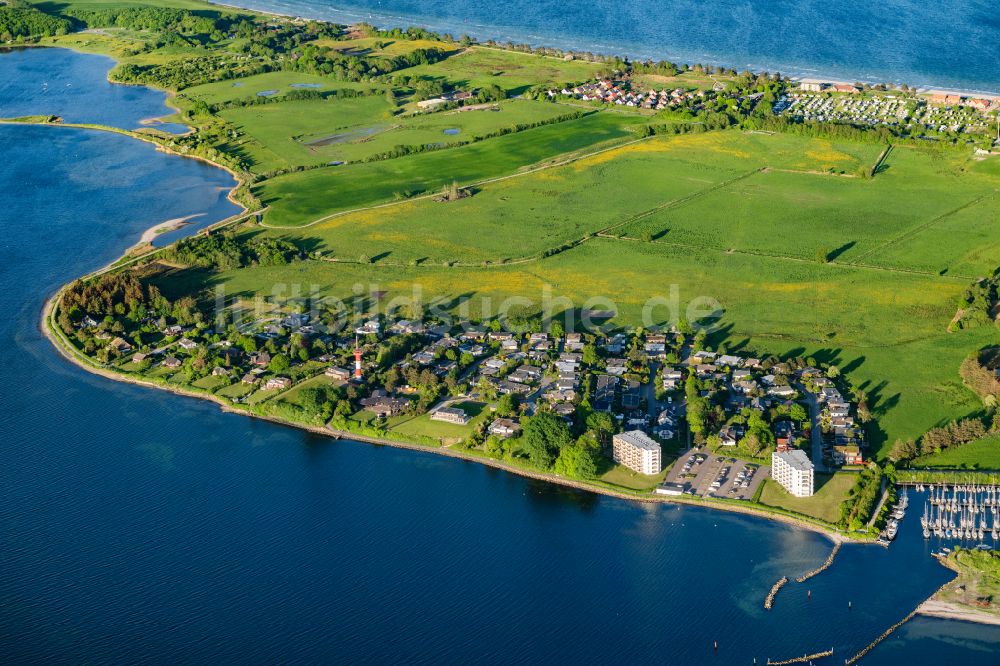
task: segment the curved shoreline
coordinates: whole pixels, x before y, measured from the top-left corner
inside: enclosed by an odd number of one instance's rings
[[[241,212],[235,215],[242,215],[249,212],[243,203],[234,198],[233,194],[247,184],[244,175],[230,167],[203,156],[183,153],[169,147],[152,135],[138,131],[99,124],[67,122],[47,122],[31,120],[4,119],[0,118],[0,125],[14,125],[65,128],[99,131],[123,135],[154,145],[160,152],[184,158],[193,159],[227,172],[234,179],[235,184],[227,193],[227,200],[241,208]]]
[[[207,400],[218,404],[222,410],[338,439],[351,439],[358,442],[437,454],[484,465],[520,476],[628,501],[699,506],[767,519],[814,532],[825,537],[834,544],[851,543],[874,543],[870,538],[849,536],[808,520],[765,509],[703,499],[692,499],[651,494],[640,495],[541,472],[526,469],[483,456],[478,456],[445,447],[434,448],[392,439],[372,437],[325,427],[320,428],[251,412],[235,406],[213,394],[187,390],[180,387],[169,387],[99,367],[77,350],[58,327],[54,319],[59,298],[65,288],[75,280],[94,276],[148,257],[150,252],[130,258],[127,252],[118,259],[62,285],[45,301],[40,318],[41,331],[63,358],[88,372],[115,381],[156,389],[177,395]],[[198,160],[228,172],[237,183],[227,194],[227,199],[241,208],[241,212],[206,227],[217,228],[258,212],[249,210],[232,196],[245,182],[239,173],[202,156],[185,154],[171,149],[141,132],[94,124],[1,120],[0,124],[61,127],[112,132],[150,143],[165,153]],[[153,232],[167,222],[160,222],[145,231],[142,238]]]
[[[709,499],[695,499],[649,494],[638,494],[571,479],[554,474],[527,469],[483,456],[478,456],[447,447],[432,447],[393,439],[373,437],[328,427],[312,426],[245,410],[209,393],[194,391],[181,387],[166,387],[158,383],[116,372],[96,365],[76,349],[59,328],[54,320],[59,298],[67,285],[63,285],[45,301],[39,324],[42,333],[65,360],[92,374],[114,381],[160,390],[171,394],[214,402],[224,412],[237,414],[336,439],[352,440],[361,443],[428,453],[480,464],[519,476],[618,499],[635,502],[696,506],[765,519],[813,532],[826,538],[836,546],[845,543],[874,544],[870,538],[849,536],[808,520],[752,506],[713,501]],[[90,275],[110,269],[114,263]]]
[[[580,40],[593,41],[585,36],[527,36],[528,28],[515,29],[508,35],[488,35],[487,31],[497,29],[481,25],[471,26],[443,25],[432,28],[428,26],[436,22],[433,18],[410,15],[393,14],[381,9],[348,8],[332,6],[326,10],[331,13],[327,19],[313,15],[296,15],[284,13],[276,9],[261,9],[233,4],[235,0],[204,0],[207,4],[233,10],[291,19],[298,18],[347,25],[363,22],[372,23],[379,29],[405,28],[409,26],[418,26],[440,34],[449,33],[458,34],[464,31],[474,34],[479,42],[523,42],[537,48],[553,47],[565,52],[590,51],[604,57],[625,57],[634,61],[663,59],[693,65],[694,54],[671,54],[664,50],[646,52],[639,48],[613,44],[593,44],[580,46]],[[852,84],[856,82],[897,87],[907,81],[877,80],[870,75],[860,76],[849,82],[850,73],[825,75],[821,68],[775,62],[746,64],[744,56],[731,56],[731,64],[725,64],[726,55],[709,54],[710,61],[699,61],[705,65],[721,66],[730,69],[749,69],[755,73],[766,71],[781,71],[793,81],[817,81]],[[930,83],[919,83],[913,86],[920,94],[958,94],[964,96],[1000,98],[1000,91]],[[479,43],[480,47],[505,49],[501,46],[492,47]],[[627,53],[631,47],[635,52]],[[737,64],[737,59],[745,64]]]
[[[980,624],[1000,626],[1000,617],[977,609],[935,599],[936,594],[929,599],[920,604],[915,613],[929,617]]]
[[[67,285],[63,285],[47,298],[41,312],[41,330],[63,358],[90,373],[114,381],[158,389],[181,396],[204,399],[218,404],[223,412],[253,417],[276,424],[328,437],[349,439],[356,442],[438,454],[457,459],[477,463],[523,477],[627,501],[698,506],[763,518],[820,534],[835,544],[831,559],[843,543],[865,543],[863,539],[847,536],[807,521],[752,506],[702,500],[666,497],[653,494],[643,496],[574,480],[547,473],[528,470],[489,458],[482,457],[446,447],[435,448],[394,440],[371,437],[324,427],[316,427],[250,412],[211,394],[187,390],[181,387],[169,387],[98,366],[77,350],[58,327],[55,318],[61,295]],[[180,153],[139,132],[110,127],[72,123],[50,123],[4,122],[10,124],[51,125],[118,133],[156,145],[161,152],[195,159],[228,172],[237,183],[227,193],[227,199],[239,207],[241,212],[209,226],[214,227],[251,213],[243,204],[233,198],[233,193],[246,184],[241,175],[230,168],[202,156]],[[985,620],[921,610],[935,603],[931,598],[915,611],[934,616],[977,622]],[[120,262],[130,256],[127,254],[95,272],[103,272],[121,266]],[[176,221],[171,220],[153,226],[143,234],[143,239],[157,229]]]
[[[693,499],[652,494],[641,495],[575,480],[548,473],[525,469],[483,456],[477,456],[446,447],[433,448],[418,444],[384,438],[377,438],[325,427],[317,427],[250,412],[209,393],[187,390],[181,387],[166,387],[160,384],[109,370],[96,365],[73,346],[54,320],[59,298],[65,288],[75,280],[94,276],[148,257],[149,253],[130,258],[127,252],[118,259],[62,285],[45,301],[40,318],[41,331],[63,358],[88,372],[115,381],[157,389],[170,393],[215,402],[224,411],[251,417],[325,436],[436,454],[480,464],[520,476],[628,501],[698,506],[767,519],[814,532],[825,537],[834,544],[851,543],[874,543],[872,538],[846,535],[807,519],[761,508],[705,499]],[[171,149],[144,133],[109,126],[92,124],[5,120],[0,119],[0,124],[61,127],[112,132],[150,143],[165,153],[198,160],[228,172],[237,183],[227,194],[227,199],[241,208],[241,212],[206,228],[216,228],[260,211],[250,211],[232,195],[245,182],[241,175],[230,168],[202,156],[185,154]],[[144,231],[144,237],[166,223],[160,222]]]

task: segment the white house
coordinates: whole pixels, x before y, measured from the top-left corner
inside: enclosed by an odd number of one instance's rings
[[[772,465],[771,474],[772,478],[783,486],[793,495],[799,497],[808,497],[814,495],[814,467],[806,453],[798,449],[788,451],[772,452]]]
[[[613,438],[613,457],[614,461],[639,473],[647,475],[656,475],[662,470],[662,455],[660,445],[643,432],[635,430],[616,434]]]

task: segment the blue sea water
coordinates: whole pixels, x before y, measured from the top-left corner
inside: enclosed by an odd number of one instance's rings
[[[4,62],[0,86],[0,117],[15,117],[31,115],[57,115],[67,122],[104,124],[133,130],[144,125],[139,121],[166,116],[174,112],[165,102],[166,96],[161,92],[141,86],[111,84],[107,79],[107,73],[115,64],[111,58],[99,55],[76,53],[65,49],[37,48],[17,48],[8,50],[0,49]],[[179,122],[152,126],[174,133],[182,133],[188,129]]]
[[[470,463],[419,453],[333,440],[223,412],[212,404],[92,376],[58,357],[38,328],[43,300],[67,280],[112,260],[151,224],[201,211],[214,220],[231,214],[222,192],[233,183],[227,174],[119,135],[55,127],[1,126],[0,131],[0,312],[0,627],[0,663],[55,663],[581,663],[750,664],[835,647],[837,658],[847,657],[905,614],[951,575],[930,558],[915,521],[909,518],[892,549],[846,545],[831,569],[805,584],[785,587],[771,612],[760,607],[767,590],[782,575],[794,576],[821,564],[831,546],[820,536],[767,521],[703,509],[640,505],[531,481]],[[1000,629],[918,618],[866,657],[864,664],[996,664]],[[142,106],[119,101],[101,108],[126,124],[144,115]],[[0,54],[0,81],[17,67]],[[41,96],[34,112],[49,113]]]
[[[347,23],[364,21],[383,27],[422,26],[456,35],[469,34],[478,38],[645,58],[664,58],[687,63],[701,63],[851,81],[883,82],[1000,93],[1000,15],[995,0],[950,0],[944,3],[921,0],[836,0],[627,0],[580,0],[509,0],[501,3],[466,0],[227,0],[229,4],[299,16],[328,19]]]

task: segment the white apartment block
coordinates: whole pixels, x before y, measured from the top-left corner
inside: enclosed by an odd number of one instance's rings
[[[662,457],[660,445],[641,431],[636,430],[616,434],[613,438],[613,458],[615,462],[625,466],[641,474],[650,475],[658,474],[662,469]]]
[[[808,497],[814,495],[814,467],[808,456],[804,451],[796,449],[791,451],[773,452],[772,457],[771,477],[785,488],[793,495],[799,497]]]

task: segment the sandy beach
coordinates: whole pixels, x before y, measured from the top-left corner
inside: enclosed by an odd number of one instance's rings
[[[161,234],[179,229],[189,224],[190,220],[203,216],[205,214],[194,214],[185,217],[177,218],[165,221],[151,227],[144,232],[140,238],[139,245],[151,243]]]
[[[916,608],[918,613],[926,616],[1000,626],[1000,615],[995,614],[984,610],[980,610],[970,606],[964,606],[931,598]]]

